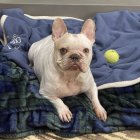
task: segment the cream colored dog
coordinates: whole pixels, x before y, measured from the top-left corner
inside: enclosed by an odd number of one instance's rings
[[[72,114],[68,107],[64,103],[61,98],[68,96],[73,96],[84,92],[88,97],[91,101],[94,109],[98,118],[104,121],[107,119],[107,114],[105,110],[101,105],[98,99],[98,95],[97,88],[90,70],[90,63],[92,59],[92,47],[95,40],[95,25],[92,19],[87,19],[83,26],[80,34],[72,34],[67,32],[67,28],[63,20],[59,18],[54,20],[52,27],[52,35],[49,36],[37,42],[32,45],[29,51],[29,60],[33,65],[34,71],[36,75],[40,81],[40,88],[39,92],[45,97],[50,100],[56,108],[60,118],[63,121],[69,122],[72,118]]]

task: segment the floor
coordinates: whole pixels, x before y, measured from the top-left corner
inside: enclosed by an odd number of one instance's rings
[[[77,137],[71,138],[62,138],[52,133],[41,134],[37,135],[33,135],[20,139],[17,140],[140,140],[140,132],[139,130],[137,131],[127,131],[117,132],[109,134],[93,134],[85,135]]]

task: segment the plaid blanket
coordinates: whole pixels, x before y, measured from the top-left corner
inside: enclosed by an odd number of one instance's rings
[[[20,137],[36,133],[48,131],[52,131],[59,135],[67,137],[71,137],[83,134],[90,133],[96,133],[101,132],[108,133],[116,131],[124,130],[129,129],[139,129],[140,125],[140,84],[128,87],[113,89],[106,89],[99,91],[99,98],[102,104],[106,109],[108,114],[108,118],[106,122],[103,122],[97,119],[90,102],[87,97],[83,94],[73,97],[68,97],[63,99],[64,101],[69,107],[73,114],[73,118],[71,122],[67,123],[63,123],[58,119],[57,113],[55,109],[50,102],[46,99],[39,99],[38,89],[39,85],[38,81],[35,76],[29,73],[21,68],[15,63],[9,60],[1,55],[0,60],[0,115],[0,137],[9,138],[14,137]]]
[[[47,132],[51,131],[56,133],[58,135],[65,137],[73,137],[79,135],[91,133],[97,133],[101,132],[106,133],[110,133],[116,131],[124,130],[129,129],[139,129],[140,127],[140,83],[131,86],[120,88],[114,88],[104,89],[99,91],[99,98],[102,104],[106,110],[108,114],[108,118],[106,122],[101,121],[97,119],[92,107],[91,103],[84,93],[77,96],[71,97],[67,97],[63,99],[70,109],[73,115],[72,121],[68,123],[61,122],[54,107],[48,100],[44,98],[38,93],[39,87],[39,83],[36,77],[33,72],[27,69],[17,60],[12,59],[2,51],[4,47],[8,47],[1,44],[0,47],[1,51],[0,52],[0,115],[0,137],[5,138],[15,138],[25,136],[31,134]]]

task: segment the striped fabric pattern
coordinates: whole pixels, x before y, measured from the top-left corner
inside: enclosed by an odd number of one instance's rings
[[[140,139],[140,135],[139,131],[124,131],[120,132],[116,132],[111,134],[90,134],[77,137],[71,138],[64,138],[54,135],[56,134],[50,133],[36,135],[32,135],[18,140],[138,140]]]

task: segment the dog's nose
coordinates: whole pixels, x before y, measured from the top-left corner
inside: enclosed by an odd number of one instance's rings
[[[80,56],[77,54],[73,54],[70,56],[71,60],[75,62],[80,60]]]

